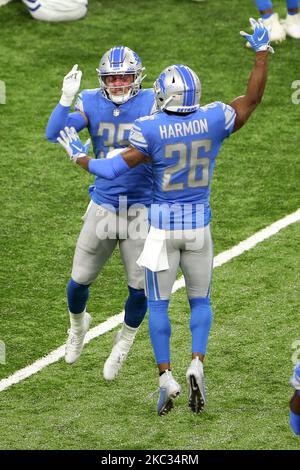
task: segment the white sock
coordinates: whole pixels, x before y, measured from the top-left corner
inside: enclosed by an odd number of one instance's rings
[[[122,340],[121,339],[131,344],[134,340],[136,334],[139,328],[140,327],[135,328],[128,326],[124,321],[122,327],[120,334],[120,339],[118,340]]]
[[[86,310],[84,310],[84,311],[78,314],[75,314],[69,311],[71,328],[74,333],[80,333],[83,328],[84,324],[84,318]]]

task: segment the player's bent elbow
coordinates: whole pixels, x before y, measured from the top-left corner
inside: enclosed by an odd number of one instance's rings
[[[259,105],[262,101],[263,96],[261,95],[262,96],[257,96],[257,97],[253,99],[251,104],[254,109]]]
[[[233,132],[235,132],[243,127],[246,123],[249,117],[249,115],[243,114],[238,113],[236,116],[235,123],[234,127]]]
[[[239,110],[236,115],[236,130],[244,126],[249,119],[251,115],[255,110],[261,101],[261,98],[256,99],[258,100],[253,100],[249,105],[248,107],[242,110]]]

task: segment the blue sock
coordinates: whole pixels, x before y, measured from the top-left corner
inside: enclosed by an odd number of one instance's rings
[[[190,324],[190,328],[192,335],[192,353],[198,352],[204,355],[206,351],[208,339],[212,322],[212,312],[210,300],[209,298],[202,298],[193,298],[189,299],[191,310]]]
[[[77,283],[72,279],[70,279],[67,288],[68,305],[70,313],[78,314],[83,312],[86,306],[87,301],[89,296],[89,285],[82,285]]]
[[[292,428],[294,433],[298,435],[300,435],[300,415],[297,414],[290,410],[290,424]]]
[[[273,9],[273,5],[271,0],[256,0],[256,4],[259,11],[260,12],[271,9]],[[261,17],[265,19],[270,17],[273,13],[269,13],[265,14],[261,14]]]
[[[299,7],[299,0],[286,0],[288,10],[288,14],[290,15],[294,15],[298,13],[298,11],[294,11],[294,12],[289,11],[289,10],[293,9],[298,9]]]
[[[170,363],[170,347],[171,325],[168,316],[168,310],[169,300],[157,300],[155,301],[149,300],[149,328],[151,341],[155,356],[157,364],[166,363]]]
[[[125,307],[125,318],[124,318],[126,325],[127,325],[133,328],[137,328],[142,322],[144,318],[147,311],[147,299],[145,293],[143,289],[138,290],[128,286],[129,296],[126,302]]]

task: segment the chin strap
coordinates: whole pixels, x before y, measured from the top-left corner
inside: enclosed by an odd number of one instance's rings
[[[161,110],[164,111],[166,107],[170,102],[171,100],[172,102],[173,96],[170,96],[160,107]]]

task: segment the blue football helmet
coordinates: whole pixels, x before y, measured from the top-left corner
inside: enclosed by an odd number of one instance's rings
[[[187,113],[196,111],[200,107],[201,87],[201,83],[196,73],[187,66],[178,64],[167,67],[160,75],[154,83],[154,89],[156,97],[156,101],[159,108],[163,111],[163,110],[179,113]]]
[[[116,46],[107,51],[102,57],[100,61],[99,68],[97,70],[100,87],[103,96],[117,104],[121,104],[127,101],[138,93],[141,87],[141,83],[146,75],[143,75],[144,68],[138,55],[128,47],[120,46]],[[110,90],[114,87],[109,87],[106,85],[105,78],[112,75],[133,75],[133,82],[128,88],[128,85],[124,86],[124,94],[116,96],[112,94]],[[118,85],[114,88],[120,88]]]

